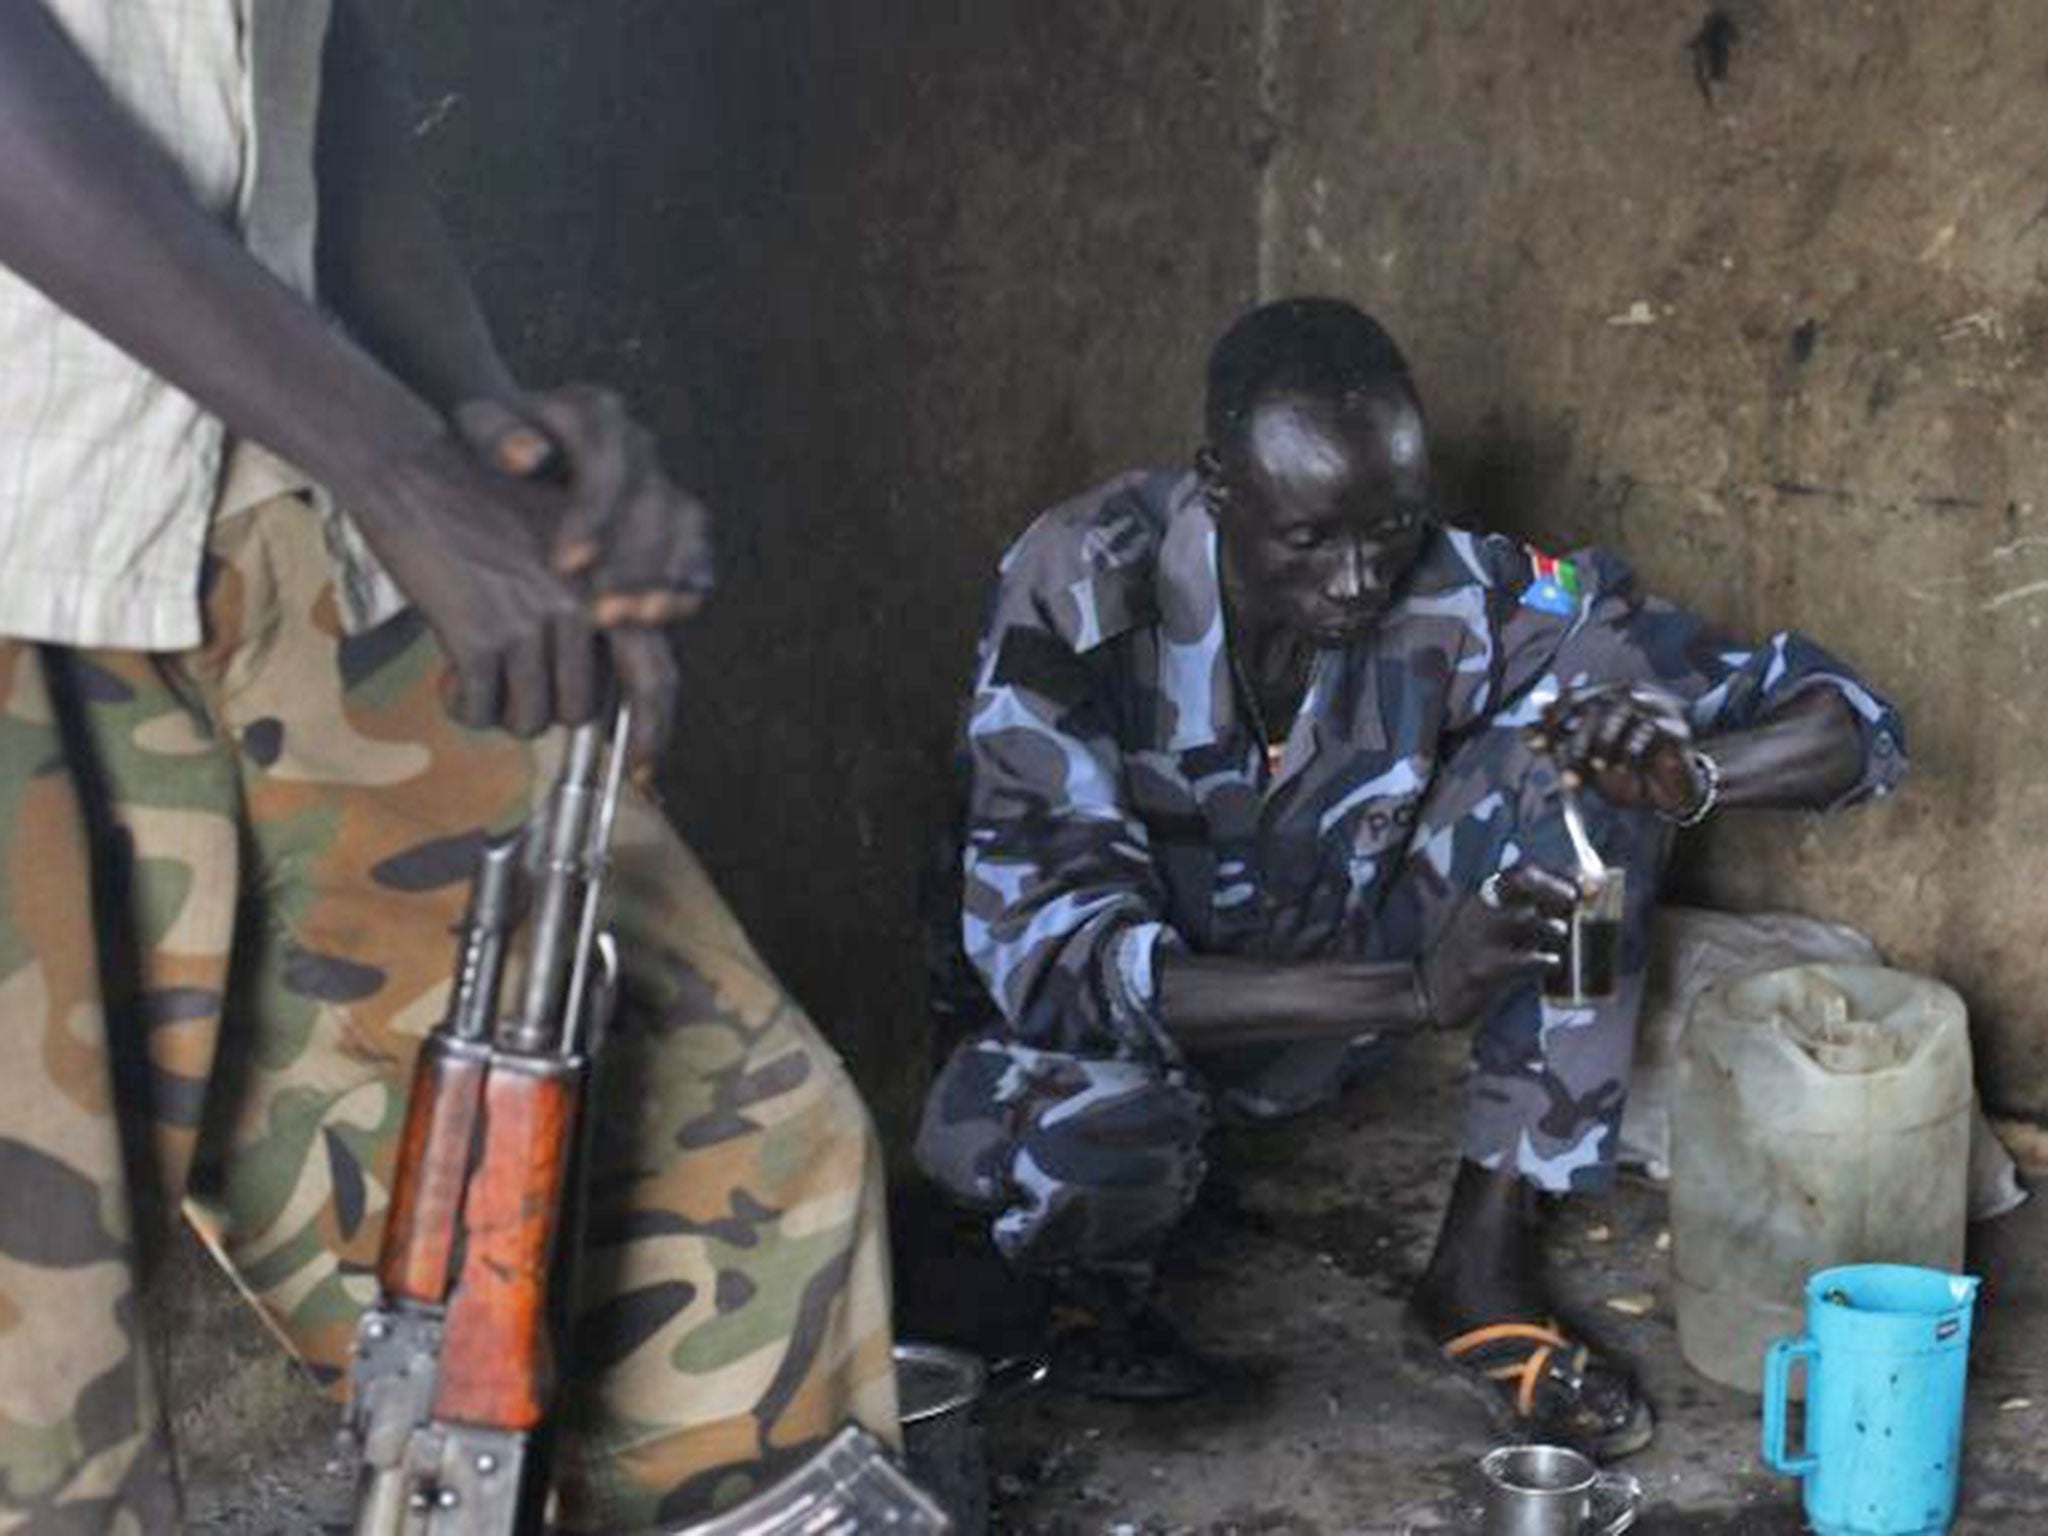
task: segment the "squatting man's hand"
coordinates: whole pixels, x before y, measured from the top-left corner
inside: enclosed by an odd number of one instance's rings
[[[1559,963],[1579,891],[1571,879],[1539,866],[1524,864],[1494,876],[1459,908],[1436,944],[1420,962],[1422,978],[1438,1027],[1458,1027],[1479,1018],[1515,986],[1538,978]]]
[[[1529,732],[1531,747],[1554,757],[1560,772],[1571,781],[1588,784],[1609,803],[1624,809],[1646,809],[1671,819],[1684,819],[1697,809],[1708,792],[1681,702],[1672,695],[1647,685],[1617,683],[1564,691]]]

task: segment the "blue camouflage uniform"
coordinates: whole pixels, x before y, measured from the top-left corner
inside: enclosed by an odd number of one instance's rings
[[[920,1163],[955,1195],[994,1213],[997,1245],[1016,1262],[1037,1267],[1142,1268],[1191,1202],[1204,1172],[1202,1142],[1216,1110],[1270,1118],[1332,1098],[1379,1054],[1372,1038],[1183,1056],[1155,1013],[1158,957],[1172,951],[1279,959],[1405,960],[1421,955],[1488,874],[1525,860],[1571,869],[1550,763],[1528,751],[1524,730],[1563,689],[1608,682],[1650,683],[1681,698],[1698,737],[1746,728],[1811,688],[1836,691],[1862,726],[1863,772],[1842,803],[1888,792],[1906,766],[1896,712],[1818,645],[1789,632],[1749,646],[1636,589],[1626,564],[1603,550],[1582,551],[1559,573],[1509,537],[1438,528],[1377,628],[1344,648],[1322,651],[1275,768],[1242,710],[1227,652],[1214,523],[1192,476],[1129,473],[1042,515],[1009,551],[981,647],[965,735],[968,776],[959,936],[994,1009],[991,1027],[958,1046],[931,1089],[917,1143]],[[1668,823],[1593,800],[1586,806],[1595,844],[1629,876],[1616,991],[1595,1006],[1560,1006],[1533,984],[1506,997],[1477,1030],[1465,1156],[1555,1191],[1600,1187],[1611,1176],[1646,962],[1648,917],[1672,836]]]

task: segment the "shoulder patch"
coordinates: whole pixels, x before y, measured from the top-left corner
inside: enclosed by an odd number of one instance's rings
[[[1522,606],[1563,617],[1570,617],[1578,613],[1582,592],[1581,579],[1576,565],[1571,560],[1552,557],[1528,548],[1532,579],[1519,598]]]

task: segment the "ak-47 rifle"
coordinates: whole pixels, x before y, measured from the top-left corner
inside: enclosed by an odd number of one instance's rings
[[[415,1070],[377,1274],[380,1294],[359,1325],[344,1438],[359,1465],[355,1536],[538,1536],[547,1492],[546,1430],[571,1301],[590,1118],[584,1105],[618,986],[617,946],[601,925],[601,906],[630,722],[622,706],[606,739],[602,722],[576,728],[548,798],[519,833],[485,841],[473,880],[447,1013],[425,1042]],[[846,1429],[792,1476],[701,1528],[709,1536],[888,1531],[904,1536],[943,1536],[951,1524],[862,1431]],[[516,1007],[500,1013],[500,997],[520,926],[527,928]]]
[[[378,1268],[379,1296],[359,1324],[347,1431],[361,1456],[356,1536],[448,1536],[538,1532],[547,1483],[540,1436],[551,1403],[555,1336],[568,1299],[561,1233],[573,1209],[592,1062],[616,992],[616,948],[599,924],[604,882],[623,765],[628,713],[620,709],[606,743],[601,722],[576,728],[548,799],[519,833],[485,841],[473,881],[447,1014],[425,1042],[416,1067]],[[516,931],[529,915],[517,1006],[501,1013],[499,1005]]]

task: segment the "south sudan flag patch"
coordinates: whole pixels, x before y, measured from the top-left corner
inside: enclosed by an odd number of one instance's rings
[[[1571,561],[1552,557],[1530,550],[1533,572],[1532,582],[1519,598],[1523,606],[1562,617],[1571,617],[1577,615],[1582,588],[1578,571]]]

